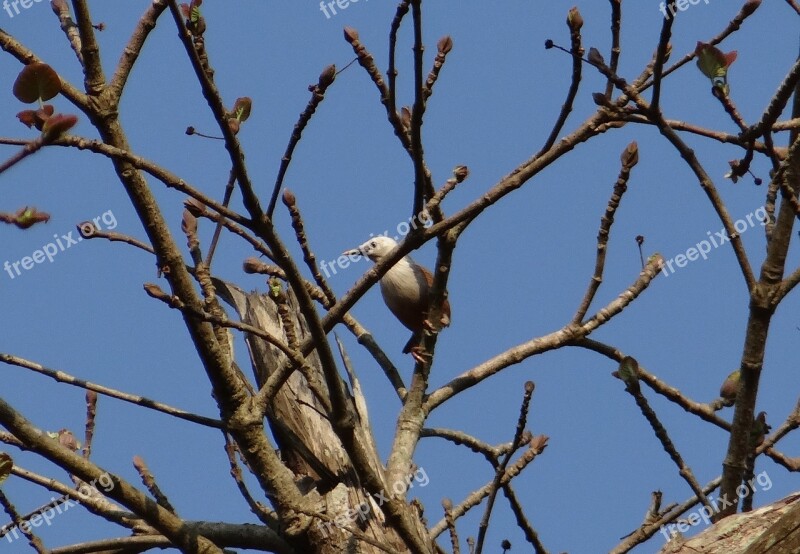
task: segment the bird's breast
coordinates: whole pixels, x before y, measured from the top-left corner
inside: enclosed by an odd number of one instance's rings
[[[414,332],[421,330],[427,308],[428,290],[428,284],[421,270],[406,259],[402,259],[384,275],[380,282],[382,295],[387,306],[403,325]]]

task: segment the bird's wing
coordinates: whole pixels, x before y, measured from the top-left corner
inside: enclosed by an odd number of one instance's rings
[[[442,315],[440,323],[445,327],[450,325],[451,319],[451,311],[450,304],[446,296],[442,305]],[[434,277],[431,272],[426,268],[415,263],[415,267],[419,269],[423,276],[428,286],[428,290],[432,289]]]

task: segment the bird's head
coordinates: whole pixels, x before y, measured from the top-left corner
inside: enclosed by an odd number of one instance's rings
[[[394,240],[385,236],[375,236],[370,239],[355,249],[344,252],[344,255],[353,255],[360,254],[365,256],[374,262],[378,262],[396,247],[398,243]]]

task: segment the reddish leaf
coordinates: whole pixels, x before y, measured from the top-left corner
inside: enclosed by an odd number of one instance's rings
[[[65,428],[60,430],[56,433],[48,432],[48,436],[56,440],[64,447],[74,452],[80,449],[81,445],[70,430]]]
[[[25,103],[32,103],[38,100],[45,101],[54,97],[61,91],[61,82],[56,71],[46,64],[37,62],[28,65],[21,71],[16,80],[13,87],[13,93],[16,98]]]
[[[36,120],[36,110],[25,110],[15,114],[19,121],[29,128],[34,127]]]
[[[45,104],[42,108],[35,110],[26,110],[22,111],[17,114],[18,119],[24,124],[30,128],[35,126],[39,130],[41,131],[45,123],[54,113],[54,107],[49,104]]]
[[[51,142],[59,138],[64,133],[73,127],[77,122],[77,116],[69,114],[59,114],[49,118],[45,123],[42,130],[43,138],[45,142]]]

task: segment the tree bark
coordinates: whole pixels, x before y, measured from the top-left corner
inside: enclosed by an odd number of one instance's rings
[[[312,524],[305,533],[305,544],[298,546],[319,554],[401,552],[407,550],[404,542],[387,522],[380,507],[381,499],[365,490],[353,465],[314,391],[328,394],[318,356],[315,350],[307,359],[306,376],[295,370],[271,401],[267,411],[267,418],[282,458],[295,475],[303,491],[315,490],[323,499]],[[294,294],[290,291],[286,293],[284,306],[289,308],[287,316],[281,317],[278,304],[271,297],[256,292],[246,293],[237,286],[214,279],[218,294],[235,309],[242,321],[266,331],[291,345],[293,341],[302,342],[308,335],[308,328],[299,312]],[[285,354],[259,336],[245,335],[256,383],[260,388],[272,373],[287,362]],[[371,466],[383,475],[384,469],[376,449],[363,398],[359,401],[351,395],[349,399],[357,416],[357,435],[367,451],[372,454]],[[286,330],[283,321],[290,321],[294,328]],[[356,530],[364,536],[357,537],[346,529]],[[364,537],[371,539],[382,548],[364,541]],[[350,388],[360,394],[359,387]],[[427,534],[420,522],[420,529]]]

